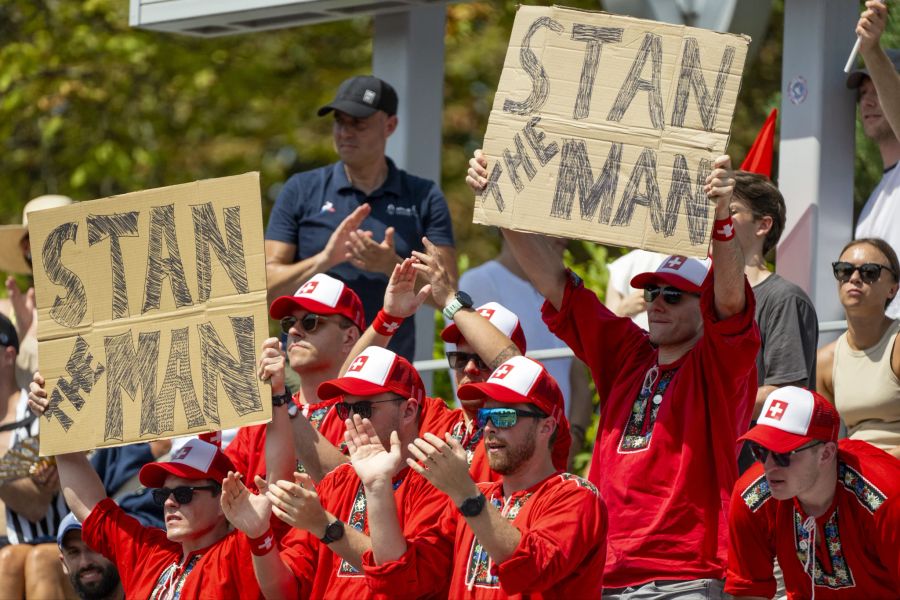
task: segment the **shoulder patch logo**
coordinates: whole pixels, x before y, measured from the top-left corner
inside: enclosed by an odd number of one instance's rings
[[[874,513],[887,499],[886,495],[873,484],[862,476],[859,472],[849,466],[845,463],[841,462],[838,468],[838,477],[839,483],[856,496],[857,500],[871,513]]]
[[[755,480],[741,493],[741,497],[752,512],[756,512],[765,502],[771,498],[771,493],[768,482],[764,474]]]

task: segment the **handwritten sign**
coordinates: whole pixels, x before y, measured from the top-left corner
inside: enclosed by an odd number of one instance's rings
[[[478,223],[684,255],[706,256],[715,208],[702,191],[714,159],[725,152],[748,45],[748,37],[606,14],[553,7],[519,7],[484,143],[489,175],[489,185],[476,200],[473,221]]]
[[[41,455],[50,455],[265,422],[271,418],[270,391],[255,378],[256,351],[267,334],[266,291],[260,193],[258,172],[155,189],[29,214],[37,302],[40,369],[45,379],[50,404],[41,423]]]

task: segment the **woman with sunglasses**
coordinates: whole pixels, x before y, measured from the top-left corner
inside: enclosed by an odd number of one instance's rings
[[[862,440],[837,440],[840,418],[832,403],[818,393],[787,385],[772,392],[767,398],[756,426],[741,438],[749,443],[758,462],[745,472],[733,489],[729,514],[729,556],[726,592],[737,598],[772,598],[777,587],[772,568],[776,558],[783,572],[785,589],[790,599],[897,599],[900,582],[900,545],[897,541],[897,524],[900,519],[900,461]]]
[[[834,276],[838,283],[838,294],[846,314],[848,329],[839,339],[819,350],[817,366],[817,390],[835,403],[843,418],[850,438],[866,441],[900,458],[900,344],[897,339],[900,328],[900,321],[893,320],[885,314],[885,310],[897,293],[900,268],[895,250],[883,240],[875,238],[852,240],[842,251],[838,260],[832,263]]]

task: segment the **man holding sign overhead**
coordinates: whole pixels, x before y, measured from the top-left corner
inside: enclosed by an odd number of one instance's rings
[[[467,181],[480,195],[475,204],[475,221],[502,226],[519,264],[545,299],[543,320],[591,369],[601,402],[601,415],[589,480],[597,485],[608,507],[609,525],[604,598],[720,598],[727,559],[727,501],[737,476],[737,438],[747,430],[756,390],[755,358],[760,345],[752,293],[744,275],[744,260],[729,210],[735,184],[725,152],[748,39],[743,37],[607,15],[552,8],[522,7],[518,14],[485,139],[485,153],[471,160]],[[648,305],[649,335],[628,319],[617,317],[565,266],[546,238],[525,231],[659,250],[671,254],[656,271],[635,276],[631,286],[643,290]],[[692,256],[705,256],[710,247],[714,269]]]

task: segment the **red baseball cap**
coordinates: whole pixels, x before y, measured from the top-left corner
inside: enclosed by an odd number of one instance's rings
[[[303,309],[315,314],[324,315],[330,315],[335,314],[344,316],[356,325],[361,332],[365,330],[366,326],[362,302],[356,293],[348,286],[339,280],[324,274],[317,274],[300,286],[293,296],[282,296],[273,301],[270,307],[270,316],[274,319],[280,319],[299,309]]]
[[[170,475],[193,480],[213,480],[221,484],[229,471],[236,471],[235,467],[229,458],[215,445],[199,439],[191,439],[178,450],[174,452],[168,462],[154,462],[143,465],[139,473],[140,483],[146,487],[158,488],[163,486],[166,478]]]
[[[496,302],[488,302],[475,310],[505,335],[510,338],[523,355],[526,351],[526,338],[518,318],[513,312]],[[450,323],[441,333],[441,338],[446,342],[457,344],[465,340],[455,323]]]
[[[774,452],[780,453],[789,452],[816,440],[827,442],[836,442],[840,425],[840,418],[834,405],[818,393],[794,386],[787,386],[776,389],[768,395],[756,425],[739,439],[753,441]]]
[[[649,285],[668,285],[686,292],[695,293],[700,293],[702,285],[708,273],[711,262],[708,258],[703,260],[677,255],[671,255],[662,262],[655,272],[647,272],[639,274],[632,278],[630,284],[633,288],[642,289]]]
[[[465,384],[459,387],[457,394],[460,399],[471,400],[485,398],[504,403],[515,404],[524,403],[533,405],[544,413],[555,418],[558,425],[557,434],[552,453],[554,465],[564,471],[567,465],[571,438],[568,421],[565,415],[563,395],[556,381],[541,363],[525,356],[516,356],[501,364],[491,375],[486,382]]]
[[[420,403],[424,401],[425,387],[416,369],[404,358],[382,347],[370,346],[362,351],[354,360],[343,377],[324,382],[316,389],[320,400],[329,400],[344,394],[363,396],[372,396],[390,391],[406,398],[414,398]]]

